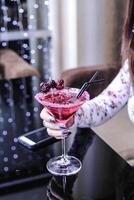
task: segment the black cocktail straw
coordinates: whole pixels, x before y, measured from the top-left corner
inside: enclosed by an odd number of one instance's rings
[[[83,93],[89,86],[92,82],[96,83],[94,81],[98,74],[98,71],[96,71],[94,75],[93,75],[89,81],[84,83],[76,97],[77,98],[79,98]]]

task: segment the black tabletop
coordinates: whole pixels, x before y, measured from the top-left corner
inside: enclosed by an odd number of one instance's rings
[[[52,176],[46,169],[46,163],[50,158],[61,154],[61,142],[59,141],[52,144],[33,151],[29,150],[18,143],[18,136],[19,136],[29,131],[42,127],[42,122],[39,115],[42,108],[34,99],[34,95],[38,90],[36,78],[27,77],[22,79],[15,79],[11,81],[0,81],[0,200],[20,200],[24,199],[39,200],[51,199],[84,200],[114,200],[133,199],[133,176],[134,178],[133,168],[112,149],[90,128],[74,128],[72,131],[72,135],[66,140],[68,154],[73,155],[80,159],[82,163],[82,169],[77,175],[65,177]]]

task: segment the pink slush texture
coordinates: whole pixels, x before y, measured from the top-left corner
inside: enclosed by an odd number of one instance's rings
[[[57,119],[64,120],[68,118],[76,112],[86,100],[89,100],[89,96],[88,92],[85,91],[80,98],[75,100],[73,103],[65,104],[65,101],[62,105],[61,101],[60,104],[51,102],[48,101],[47,98],[48,95],[52,94],[52,91],[49,92],[45,94],[40,92],[41,93],[36,94],[35,99],[36,97],[36,100],[49,110]],[[57,93],[62,95],[62,93],[67,94],[74,96],[78,95],[79,89],[74,88],[70,88],[68,89],[57,90],[53,92],[53,95]],[[46,100],[45,98],[46,96]]]

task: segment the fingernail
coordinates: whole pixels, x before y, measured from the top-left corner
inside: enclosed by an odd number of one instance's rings
[[[49,119],[48,122],[50,123],[54,123],[56,121],[53,119]]]
[[[63,129],[67,128],[63,125],[59,125],[59,128]]]

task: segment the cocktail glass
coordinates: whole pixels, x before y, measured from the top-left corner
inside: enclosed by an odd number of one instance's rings
[[[89,99],[89,95],[88,92],[84,91],[84,93],[77,99],[76,97],[79,91],[79,89],[73,88],[65,88],[61,90],[52,90],[47,93],[43,93],[41,92],[35,95],[36,100],[49,110],[55,117],[58,122],[65,120],[74,115],[78,109],[82,106],[85,101]],[[76,174],[81,169],[82,165],[81,163],[76,157],[67,155],[65,149],[65,139],[64,134],[71,131],[68,129],[64,129],[63,133],[62,146],[62,155],[51,159],[47,162],[47,168],[50,173],[54,175],[66,176]]]

